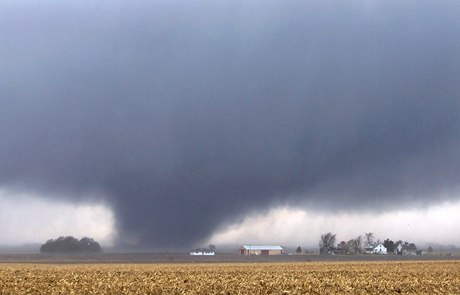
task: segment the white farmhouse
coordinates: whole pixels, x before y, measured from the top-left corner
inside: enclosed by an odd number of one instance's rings
[[[375,247],[374,246],[373,253],[376,254],[387,254],[387,248],[382,245],[384,244],[380,244]]]
[[[397,246],[396,251],[396,252],[398,255],[402,255],[403,253],[403,248],[401,243]]]

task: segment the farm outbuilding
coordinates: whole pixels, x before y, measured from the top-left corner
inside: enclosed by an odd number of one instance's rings
[[[198,248],[200,249],[195,249],[195,250],[190,252],[190,255],[195,256],[214,256],[215,254],[215,252],[209,249],[205,248]]]
[[[243,245],[240,249],[240,254],[243,255],[280,255],[283,253],[283,249],[281,246],[267,245]]]

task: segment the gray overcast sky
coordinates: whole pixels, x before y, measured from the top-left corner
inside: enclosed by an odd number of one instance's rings
[[[236,221],[247,213],[266,209],[279,203],[312,204],[318,210],[361,210],[382,211],[433,204],[457,196],[460,161],[460,99],[460,4],[453,1],[249,1],[1,1],[0,6],[0,185],[11,191],[33,193],[58,201],[99,201],[96,192],[112,207],[121,241],[136,235],[140,244],[157,247],[174,247],[204,239],[223,223]]]

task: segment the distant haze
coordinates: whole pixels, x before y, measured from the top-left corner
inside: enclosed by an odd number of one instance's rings
[[[0,186],[11,192],[36,194],[57,202],[106,202],[113,211],[120,244],[165,248],[180,247],[205,240],[225,224],[234,223],[247,214],[261,212],[281,204],[325,212],[333,219],[336,210],[353,213],[359,210],[380,213],[458,200],[460,165],[460,3],[452,1],[234,1],[10,1],[0,2]]]
[[[375,242],[382,242],[387,239],[395,241],[401,240],[416,243],[418,249],[426,249],[428,244],[433,243],[438,246],[459,245],[460,239],[458,232],[460,201],[455,202],[447,202],[425,208],[406,208],[399,210],[376,213],[365,211],[335,212],[332,219],[330,215],[312,210],[287,207],[274,208],[262,214],[252,214],[238,223],[222,228],[210,237],[209,242],[216,244],[220,248],[225,248],[225,245],[233,245],[227,249],[236,250],[242,244],[276,244],[291,247],[301,246],[301,248],[318,250],[319,241],[322,234],[329,232],[336,234],[337,242],[348,241],[361,235],[364,240],[365,233],[373,232]]]

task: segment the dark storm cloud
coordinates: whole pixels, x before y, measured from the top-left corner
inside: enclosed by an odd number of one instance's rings
[[[240,1],[71,1],[3,1],[0,5],[0,180],[1,186],[44,192],[54,195],[79,196],[94,189],[103,191],[114,208],[121,233],[136,235],[145,246],[182,246],[204,238],[222,223],[248,211],[267,206],[275,202],[300,200],[332,208],[364,208],[384,209],[400,204],[437,202],[440,195],[457,193],[460,162],[459,106],[460,82],[460,6],[455,2],[382,2]]]

